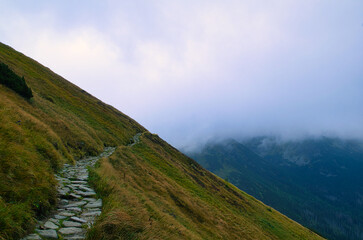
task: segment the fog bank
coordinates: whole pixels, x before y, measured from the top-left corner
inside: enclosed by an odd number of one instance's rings
[[[261,135],[276,135],[288,139],[325,135],[349,138],[363,138],[363,67],[363,1],[303,1],[184,1],[76,1],[40,1],[29,3],[25,1],[0,1],[0,40],[35,59],[97,97],[124,112],[177,147],[190,146],[213,139],[240,138]]]

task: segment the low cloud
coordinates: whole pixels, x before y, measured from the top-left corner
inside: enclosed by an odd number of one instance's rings
[[[345,137],[363,138],[363,95],[361,90],[363,86],[363,29],[361,25],[363,19],[362,4],[355,1],[325,1],[276,1],[229,1],[225,3],[218,1],[134,1],[130,2],[106,1],[102,4],[95,1],[64,1],[56,3],[42,1],[26,6],[26,1],[0,2],[0,40],[34,58],[99,98],[134,118],[150,130],[157,133],[176,146],[192,145],[213,138],[223,138],[272,134],[290,138],[319,135],[335,135]]]

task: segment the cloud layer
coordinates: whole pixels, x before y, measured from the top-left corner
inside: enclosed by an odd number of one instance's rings
[[[363,137],[363,24],[363,3],[356,1],[227,1],[121,1],[39,1],[31,4],[26,1],[0,1],[0,40],[37,60],[104,101],[116,107],[177,146],[188,145],[211,138],[236,137],[264,134],[278,134],[288,138],[309,135],[332,134],[349,137]]]

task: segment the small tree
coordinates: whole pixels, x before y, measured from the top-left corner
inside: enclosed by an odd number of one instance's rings
[[[24,77],[21,77],[14,73],[6,64],[2,63],[0,63],[0,84],[2,84],[6,86],[16,92],[23,97],[27,99],[29,99],[33,97],[32,91],[31,90],[27,85],[25,81]]]

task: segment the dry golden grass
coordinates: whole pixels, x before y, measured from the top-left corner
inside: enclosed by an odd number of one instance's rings
[[[103,159],[99,166],[92,174],[92,180],[98,191],[104,198],[105,207],[101,217],[89,235],[87,239],[321,239],[319,236],[289,219],[202,168],[195,162],[182,154],[156,136],[146,132],[141,138],[141,143],[128,147],[122,146],[108,159]]]
[[[34,97],[28,102],[14,92],[0,84],[0,238],[11,239],[16,239],[23,235],[34,226],[34,218],[46,214],[55,204],[56,199],[55,182],[53,174],[66,162],[71,162],[86,155],[94,155],[100,153],[105,146],[114,146],[128,143],[130,138],[137,132],[144,131],[144,128],[128,117],[109,106],[103,103],[31,59],[5,45],[0,44],[0,62],[7,64],[18,76],[24,76],[27,83],[32,89]]]

